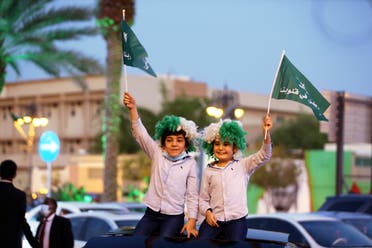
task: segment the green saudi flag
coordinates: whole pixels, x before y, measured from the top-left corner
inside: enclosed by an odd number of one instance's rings
[[[323,121],[328,121],[326,117],[323,115],[326,110],[330,104],[314,86],[310,82],[289,60],[284,54],[281,64],[279,68],[272,94],[272,98],[279,99],[285,99],[299,102],[311,108],[314,114],[318,120]]]
[[[152,69],[147,59],[148,55],[147,53],[132,30],[126,22],[123,19],[121,23],[122,31],[122,39],[123,59],[123,63],[129,66],[136,67],[143,70],[152,76],[157,77],[156,73]]]

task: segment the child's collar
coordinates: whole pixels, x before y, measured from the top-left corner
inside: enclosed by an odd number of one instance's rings
[[[170,161],[175,162],[180,161],[178,160],[182,160],[188,157],[189,157],[188,153],[186,153],[186,151],[183,152],[179,155],[175,157],[168,156],[170,155],[164,151],[163,154],[164,157]]]

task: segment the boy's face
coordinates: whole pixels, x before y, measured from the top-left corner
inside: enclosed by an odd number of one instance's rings
[[[174,135],[168,135],[165,139],[165,144],[164,149],[168,154],[169,156],[174,157],[178,156],[179,155],[183,152],[184,152],[186,148],[186,144],[185,137],[181,134],[178,134]]]
[[[227,162],[232,160],[233,158],[234,153],[236,149],[234,148],[232,144],[231,144],[227,141],[221,141],[220,139],[216,139],[213,143],[213,149],[214,155],[219,161],[220,162]]]

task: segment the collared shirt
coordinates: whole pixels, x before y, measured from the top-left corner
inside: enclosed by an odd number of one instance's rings
[[[158,143],[152,139],[143,125],[140,119],[132,122],[132,132],[134,137],[138,143],[151,160],[151,176],[148,190],[143,201],[148,207],[155,211],[169,215],[176,215],[184,213],[186,202],[187,210],[187,214],[188,218],[197,218],[198,208],[198,188],[197,165],[195,160],[190,156],[186,156],[181,159],[176,161],[172,161],[168,159],[163,155],[163,151]]]
[[[2,179],[0,179],[0,182],[12,183],[12,180]]]
[[[219,167],[209,163],[204,172],[200,189],[199,204],[200,213],[204,216],[208,208],[211,208],[219,221],[228,221],[242,218],[248,214],[247,199],[247,189],[250,176],[254,173],[254,171],[270,159],[272,150],[271,144],[263,144],[259,151],[247,157],[237,160],[233,160],[224,167]]]
[[[50,233],[52,223],[55,216],[55,213],[51,215],[45,220],[44,221],[44,225],[46,225],[44,230],[43,243],[43,247],[40,248],[48,248],[50,247],[49,243]]]

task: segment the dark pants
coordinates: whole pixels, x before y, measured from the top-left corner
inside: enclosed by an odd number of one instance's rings
[[[179,236],[182,228],[184,224],[184,214],[176,215],[168,215],[157,212],[147,207],[145,214],[138,223],[134,231],[133,235],[142,236],[149,236],[153,235],[157,236],[172,237]]]
[[[219,227],[213,227],[211,226],[204,220],[201,225],[199,231],[199,238],[208,239],[215,239],[238,240],[245,240],[248,228],[246,219],[247,218],[243,217],[242,218],[234,220],[224,222],[222,221],[217,221]]]

